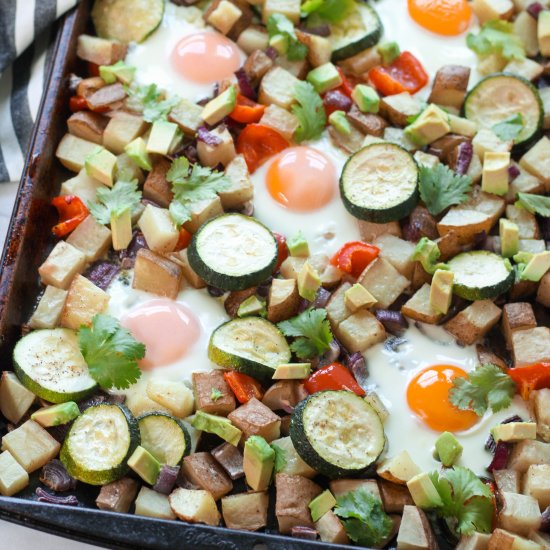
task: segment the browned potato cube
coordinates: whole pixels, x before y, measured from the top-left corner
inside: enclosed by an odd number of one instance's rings
[[[331,480],[329,483],[329,487],[331,492],[334,496],[336,498],[348,492],[353,491],[359,488],[363,488],[381,500],[381,496],[377,480],[373,479],[344,479]]]
[[[403,512],[404,506],[414,504],[409,491],[406,485],[401,485],[379,478],[378,483],[380,494],[386,513],[397,513],[402,514]]]
[[[221,201],[219,195],[214,198],[196,202],[191,204],[190,208],[191,210],[191,220],[190,220],[184,224],[184,228],[191,233],[195,233],[202,224],[208,220],[223,213]]]
[[[153,164],[153,168],[148,174],[143,187],[143,197],[147,199],[151,200],[160,206],[166,208],[168,207],[173,198],[173,194],[170,183],[166,180],[166,174],[172,164],[166,159],[161,157]]]
[[[127,95],[125,88],[121,83],[115,83],[103,87],[94,92],[86,98],[87,103],[89,108],[93,110],[102,110],[108,108],[112,108],[123,101]]]
[[[539,284],[536,297],[537,302],[545,306],[550,308],[550,272],[544,275]]]
[[[142,117],[134,115],[121,111],[111,117],[103,135],[103,146],[115,154],[123,154],[127,145],[146,131],[148,124]]]
[[[273,60],[263,51],[259,49],[255,49],[248,57],[243,67],[247,76],[253,85],[257,85],[263,77],[273,66]]]
[[[250,5],[246,0],[214,0],[205,12],[203,17],[205,21],[233,40],[237,40],[240,34],[251,24],[253,15]]]
[[[114,40],[110,40],[89,35],[82,34],[78,37],[77,50],[77,56],[81,59],[100,65],[110,65],[120,60],[124,59],[127,50],[127,46],[120,42]]]
[[[460,244],[460,240],[457,234],[454,230],[451,230],[435,241],[440,251],[440,256],[439,261],[445,262],[452,258],[462,251],[462,248]]]
[[[99,494],[95,501],[96,505],[99,509],[123,513],[127,513],[138,492],[139,484],[136,480],[126,477],[124,477],[101,487]]]
[[[253,198],[254,192],[254,187],[251,181],[248,168],[243,155],[238,155],[228,164],[225,170],[225,174],[230,182],[230,186],[219,194],[222,205],[224,209],[239,209],[243,207],[245,203]]]
[[[178,294],[180,286],[182,274],[182,270],[179,265],[147,249],[143,248],[137,252],[132,287],[159,295],[175,299]]]
[[[193,389],[195,397],[195,404],[197,409],[208,413],[226,416],[235,409],[236,405],[235,398],[223,375],[223,371],[219,370],[212,370],[207,372],[193,372],[192,377]],[[212,394],[213,390],[222,393],[220,397],[213,399]]]
[[[537,323],[531,304],[526,302],[514,302],[503,305],[502,327],[503,333],[505,337],[507,349],[512,349],[512,333],[518,330],[522,330],[536,327]]]
[[[48,285],[45,290],[34,312],[29,321],[29,326],[34,329],[45,328],[53,328],[57,326],[65,301],[68,291]]]
[[[498,528],[493,531],[489,540],[488,550],[540,550],[540,546],[516,534],[500,528]]]
[[[400,550],[437,550],[438,546],[429,522],[424,512],[415,506],[405,505],[402,518],[397,538],[397,548]]]
[[[101,144],[103,139],[104,131],[109,122],[108,118],[100,114],[89,111],[79,111],[72,114],[67,121],[68,130],[73,135],[85,140],[99,144]]]
[[[454,317],[445,323],[444,327],[449,333],[453,335],[458,342],[464,345],[469,345],[474,343],[479,339],[486,335],[493,326],[499,321],[501,314],[501,310],[489,300],[475,301],[469,306]]]
[[[239,529],[255,531],[266,526],[269,500],[269,495],[265,492],[250,492],[227,496],[222,499],[222,513],[224,521],[227,527],[231,529]]]
[[[347,154],[352,154],[354,153],[363,147],[363,142],[366,135],[354,126],[350,126],[350,134],[344,134],[335,129],[333,126],[329,126],[328,130],[331,141],[334,146],[340,149]]]
[[[335,330],[339,324],[349,317],[353,313],[345,306],[345,292],[353,286],[350,283],[344,282],[332,295],[326,306],[327,316],[331,324],[332,329]]]
[[[293,138],[294,134],[300,123],[296,116],[290,112],[277,105],[274,104],[267,106],[260,122],[260,124],[267,126],[275,130],[279,133],[290,142]]]
[[[201,279],[191,267],[189,263],[187,253],[187,249],[183,249],[183,250],[169,254],[169,258],[181,267],[183,276],[191,286],[198,289],[206,287],[206,283]]]
[[[170,112],[168,117],[168,121],[178,124],[183,133],[189,136],[194,137],[198,129],[203,123],[201,115],[204,108],[186,99],[182,99]]]
[[[271,322],[276,323],[294,316],[297,312],[300,301],[296,280],[294,279],[274,279],[269,291],[268,302],[268,310],[267,317]]]
[[[392,125],[403,127],[407,126],[409,118],[419,114],[422,108],[421,104],[418,99],[412,96],[407,92],[391,95],[381,98],[380,103],[380,114],[389,120]]]
[[[364,134],[382,138],[384,134],[384,131],[388,124],[385,119],[379,115],[370,113],[362,113],[355,104],[345,117],[361,132]]]
[[[511,453],[508,464],[509,468],[514,469],[520,472],[526,472],[531,465],[536,464],[550,464],[550,444],[534,440],[524,440],[515,444]]]
[[[80,172],[84,167],[86,157],[98,149],[98,144],[67,133],[60,141],[56,151],[56,156],[63,166],[74,172]]]
[[[535,418],[537,422],[537,432],[540,438],[547,442],[550,442],[550,388],[544,388],[530,393],[530,400]]]
[[[387,309],[410,285],[410,281],[396,270],[391,263],[379,256],[367,266],[357,281],[364,286],[378,301],[376,308]]]
[[[429,103],[434,103],[441,106],[450,107],[460,110],[464,101],[468,85],[470,74],[470,68],[458,65],[445,65],[438,70],[434,79],[431,95],[428,99]]]
[[[521,481],[521,474],[517,470],[505,469],[503,470],[494,470],[493,474],[497,487],[500,492],[520,493]]]
[[[105,226],[98,223],[91,214],[83,220],[69,236],[66,241],[69,244],[80,250],[85,256],[87,262],[91,263],[101,258],[108,250],[112,242],[111,230]]]
[[[430,302],[430,296],[431,286],[426,283],[402,306],[401,310],[403,314],[412,319],[430,324],[436,324],[442,317],[444,315],[433,308]]]
[[[384,234],[377,237],[373,244],[380,249],[380,256],[388,260],[405,278],[412,279],[415,263],[411,258],[415,248],[415,244],[411,242],[402,239],[392,234]]]
[[[228,417],[236,427],[240,429],[247,438],[253,435],[257,435],[261,436],[269,442],[280,437],[280,426],[281,422],[280,417],[265,405],[255,398],[253,398],[246,403],[242,405],[229,414]]]
[[[182,472],[187,479],[193,484],[211,493],[214,499],[217,500],[229,493],[233,488],[233,483],[215,459],[207,452],[200,452],[184,457],[182,464]]]

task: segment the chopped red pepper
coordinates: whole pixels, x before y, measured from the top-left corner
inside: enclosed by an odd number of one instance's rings
[[[79,197],[71,195],[55,197],[51,203],[57,210],[59,215],[59,223],[55,225],[52,229],[53,234],[58,237],[64,237],[70,233],[89,215],[89,211],[85,205]]]
[[[368,77],[371,82],[382,95],[392,95],[404,92],[415,93],[425,86],[428,82],[429,78],[424,68],[420,62],[412,53],[405,51],[400,54],[400,56],[389,65],[385,66],[378,66],[369,70]]]
[[[265,110],[265,105],[259,104],[240,94],[237,94],[237,100],[235,108],[230,114],[230,118],[238,122],[246,124],[259,122],[262,117]]]
[[[278,270],[285,259],[289,256],[289,252],[288,247],[286,241],[286,237],[278,233],[272,232],[278,244],[278,260],[273,272],[279,271]]]
[[[365,391],[359,385],[349,370],[339,362],[335,362],[321,368],[312,374],[304,383],[304,387],[308,393],[312,394],[320,391],[329,390],[346,390],[351,391],[360,396],[365,396]]]
[[[185,228],[181,227],[179,231],[179,236],[178,241],[175,248],[176,252],[184,249],[187,248],[191,241],[193,235],[188,231]]]
[[[69,107],[72,113],[84,110],[88,109],[88,107],[87,102],[85,98],[81,96],[75,95],[70,98],[69,103]]]
[[[88,71],[90,76],[92,77],[96,77],[100,76],[99,68],[99,64],[94,63],[92,62],[88,62]]]
[[[379,255],[380,249],[373,245],[358,241],[353,241],[347,243],[341,247],[339,251],[331,258],[330,263],[346,273],[350,274],[356,278],[359,277],[363,270]]]
[[[240,134],[237,141],[237,152],[243,155],[251,174],[264,162],[269,158],[287,148],[289,144],[278,132],[267,126],[259,124],[248,124]]]
[[[526,400],[528,399],[531,391],[546,388],[550,388],[550,363],[546,362],[542,362],[522,367],[517,367],[509,369],[507,373],[514,381],[517,385],[518,393]]]
[[[238,400],[242,404],[247,403],[250,399],[254,398],[261,400],[263,396],[263,391],[260,383],[255,379],[245,374],[234,371],[228,371],[224,373],[224,378]]]

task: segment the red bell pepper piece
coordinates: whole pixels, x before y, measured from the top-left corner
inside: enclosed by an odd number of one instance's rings
[[[373,245],[358,241],[347,242],[331,259],[330,263],[342,271],[351,275],[356,278],[359,277],[363,270],[379,255],[380,249]]]
[[[542,362],[522,367],[510,368],[507,373],[514,381],[517,385],[518,393],[526,400],[528,399],[531,391],[546,388],[550,388],[550,363],[546,362]]]
[[[88,62],[88,70],[90,77],[96,77],[100,76],[100,74],[99,69],[100,65],[92,62]]]
[[[251,174],[264,162],[269,158],[287,148],[289,144],[278,132],[267,126],[259,124],[248,124],[240,134],[237,141],[237,152],[243,155]]]
[[[87,102],[85,98],[81,96],[75,95],[70,98],[69,103],[69,107],[72,113],[88,109],[88,107]]]
[[[289,256],[289,252],[288,247],[286,241],[286,237],[278,233],[274,232],[272,233],[277,241],[278,247],[278,258],[277,263],[274,269],[274,272],[278,271],[278,270],[285,259]]]
[[[188,231],[185,228],[181,227],[179,231],[179,236],[178,241],[175,248],[176,252],[184,249],[187,248],[191,241],[193,235]]]
[[[336,89],[340,91],[346,95],[351,98],[354,88],[355,84],[350,77],[346,76],[341,68],[337,66],[337,69],[340,75],[342,80],[342,84]]]
[[[339,362],[335,362],[319,369],[310,376],[304,383],[304,387],[309,394],[312,394],[320,391],[329,390],[347,390],[355,393],[360,396],[365,396],[365,391],[359,385],[349,370]]]
[[[262,117],[265,110],[265,105],[259,104],[240,94],[237,94],[237,99],[235,109],[229,114],[230,118],[238,122],[246,124],[259,122]]]
[[[428,82],[429,78],[424,68],[420,62],[412,53],[405,51],[400,54],[400,56],[389,65],[385,66],[378,66],[369,70],[368,77],[371,82],[378,91],[383,95],[392,95],[404,92],[415,93],[425,86]]]
[[[260,383],[255,379],[245,374],[234,371],[228,371],[224,373],[224,378],[238,400],[242,404],[247,403],[250,399],[254,398],[261,400],[263,396],[263,391]]]
[[[52,229],[53,234],[58,237],[64,237],[70,233],[89,215],[89,211],[80,198],[72,195],[54,197],[51,203],[57,210],[59,215],[59,223],[55,225]]]

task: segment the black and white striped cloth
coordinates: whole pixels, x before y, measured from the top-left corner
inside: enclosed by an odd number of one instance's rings
[[[0,182],[16,181],[20,178],[32,128],[38,109],[51,56],[51,47],[54,36],[54,21],[76,4],[78,0],[0,0]]]

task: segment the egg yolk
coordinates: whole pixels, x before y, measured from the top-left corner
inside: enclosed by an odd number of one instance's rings
[[[241,61],[238,47],[230,40],[217,32],[197,32],[183,38],[175,47],[172,53],[171,59],[174,69],[184,77],[194,82],[206,84],[215,82],[232,76],[235,71],[240,67]]]
[[[185,355],[197,340],[200,334],[200,326],[194,314],[184,305],[165,299],[153,299],[128,312],[121,320],[121,325],[128,329],[137,340],[146,346],[146,353],[139,365],[141,369],[146,370],[169,364]]]
[[[305,146],[289,148],[279,154],[272,163],[267,171],[266,182],[268,191],[274,200],[283,206],[291,210],[303,212],[316,210],[324,206],[331,201],[334,195],[337,183],[336,171],[332,162],[322,153],[312,148]]]
[[[465,31],[468,27],[471,19],[472,11],[468,0],[408,0],[408,7],[411,17],[421,26],[435,33],[443,35],[458,35]]]
[[[471,427],[477,422],[478,418],[474,411],[461,410],[455,407],[450,401],[448,396],[453,380],[458,377],[466,377],[467,373],[459,367],[448,365],[435,365],[420,371],[410,382],[407,389],[407,399],[410,409],[429,427],[440,432],[445,431],[455,432],[465,430]]]

